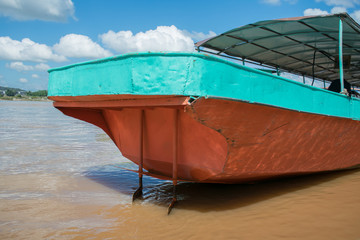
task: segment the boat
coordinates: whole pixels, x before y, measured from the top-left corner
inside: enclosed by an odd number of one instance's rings
[[[360,131],[360,100],[344,90],[344,79],[354,87],[360,87],[360,26],[346,13],[319,16],[309,16],[256,22],[229,31],[209,39],[196,43],[197,52],[157,52],[133,53],[80,63],[49,70],[48,98],[54,101],[52,105],[67,115],[93,124],[104,130],[124,156],[139,166],[139,188],[134,195],[134,200],[142,193],[142,175],[147,175],[166,180],[172,180],[174,184],[174,198],[170,210],[176,200],[176,184],[180,181],[211,183],[239,183],[286,176],[298,175],[352,168],[360,166],[360,142],[358,138]],[[340,79],[341,91],[334,92],[280,75],[284,71],[316,82],[321,81],[328,84]]]

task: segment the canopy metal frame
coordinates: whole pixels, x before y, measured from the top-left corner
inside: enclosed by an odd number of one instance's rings
[[[359,73],[360,59],[360,26],[346,13],[318,16],[311,16],[265,21],[262,21],[234,29],[209,39],[196,43],[196,48],[200,51],[245,62],[250,62],[254,64],[274,69],[278,69],[303,76],[320,80],[332,81],[338,79],[344,79],[345,75],[347,81],[356,86],[360,86],[360,77]],[[342,66],[343,62],[343,55],[351,55],[350,69],[344,70]],[[294,23],[299,24],[299,31],[287,28],[288,23]],[[339,59],[339,66],[334,68],[337,58]],[[275,44],[274,40],[281,40],[281,44]],[[314,55],[318,61],[315,61]],[[302,49],[298,49],[301,45]]]

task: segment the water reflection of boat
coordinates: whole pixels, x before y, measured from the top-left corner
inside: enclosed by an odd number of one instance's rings
[[[275,177],[351,168],[360,164],[360,143],[357,139],[360,132],[360,103],[359,99],[308,85],[206,54],[196,53],[134,53],[52,69],[49,78],[49,98],[54,101],[54,106],[65,114],[91,123],[103,129],[115,143],[125,157],[139,165],[140,178],[144,174],[174,181],[175,185],[178,180],[201,182],[235,183]],[[306,77],[329,82],[344,78],[354,86],[360,86],[360,56],[359,25],[345,13],[322,16],[293,18],[258,22],[229,31],[210,39],[197,43],[197,48],[201,51],[236,59],[271,69],[286,71]]]

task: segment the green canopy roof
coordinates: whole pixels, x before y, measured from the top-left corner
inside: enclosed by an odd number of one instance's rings
[[[360,86],[360,26],[346,13],[318,16],[310,16],[264,21],[257,22],[253,24],[249,24],[229,31],[209,39],[196,43],[196,46],[201,49],[205,48],[213,50],[216,55],[228,55],[238,57],[285,70],[310,77],[314,77],[331,81],[339,78],[338,59],[339,45],[339,18],[343,23],[343,52],[345,80],[355,85]]]

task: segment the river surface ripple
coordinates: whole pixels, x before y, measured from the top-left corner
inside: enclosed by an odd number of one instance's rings
[[[123,170],[119,167],[134,169],[138,168],[122,156],[110,139],[98,128],[89,124],[63,115],[48,102],[0,101],[0,239],[328,239],[360,239],[360,170],[352,170],[249,184],[231,185],[184,183],[180,184],[178,190],[180,200],[171,214],[167,217],[167,206],[171,200],[172,188],[171,182],[163,181],[148,177],[144,178],[144,199],[131,204],[131,195],[137,187],[138,179],[135,173]]]

